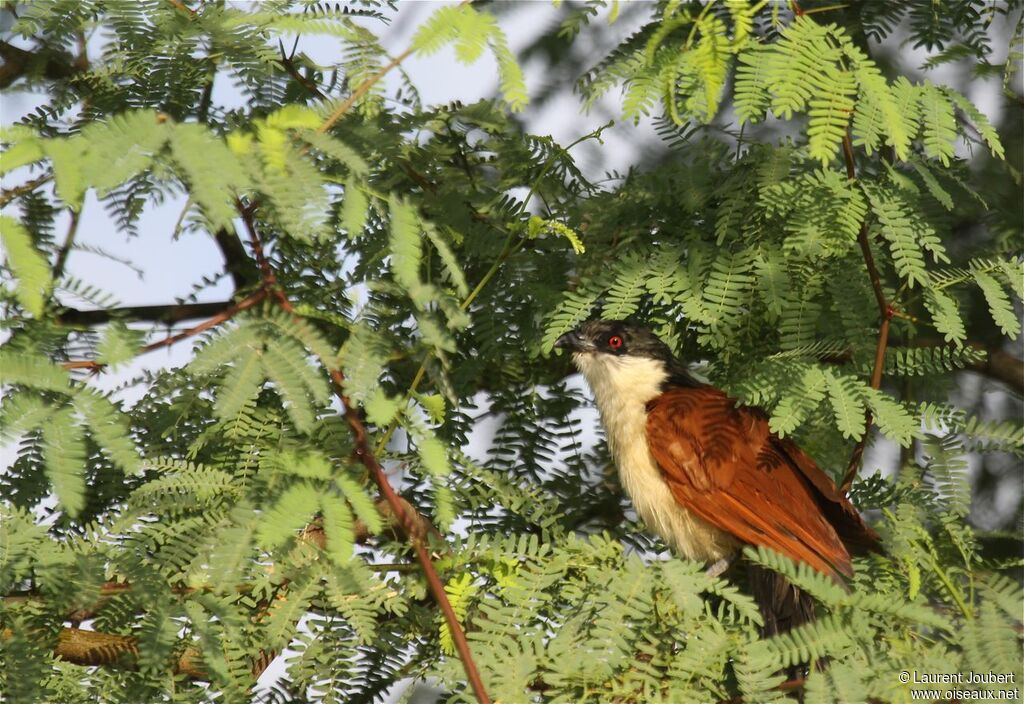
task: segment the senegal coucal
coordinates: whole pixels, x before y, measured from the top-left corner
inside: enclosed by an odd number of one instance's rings
[[[739,405],[720,390],[694,380],[668,347],[647,328],[623,321],[594,320],[560,337],[555,346],[571,352],[574,363],[591,386],[621,482],[643,522],[686,558],[711,562],[716,572],[724,568],[744,545],[764,546],[810,566],[840,582],[852,575],[851,555],[878,549],[878,537],[862,520],[857,511],[813,460],[791,441],[772,434],[764,411]],[[813,618],[813,605],[808,597],[773,572],[751,568],[751,588],[765,618],[765,634],[786,630]]]

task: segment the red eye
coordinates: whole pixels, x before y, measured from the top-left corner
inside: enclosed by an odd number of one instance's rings
[[[618,350],[623,346],[624,342],[622,337],[617,335],[613,335],[608,339],[607,343],[610,349],[614,350]]]

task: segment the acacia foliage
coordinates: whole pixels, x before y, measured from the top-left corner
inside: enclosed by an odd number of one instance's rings
[[[861,36],[889,42],[898,23],[939,62],[971,54],[987,72],[1014,68],[993,66],[981,4],[950,1],[934,12],[873,2],[833,23],[829,13],[797,15],[775,3],[652,3],[648,22],[582,77],[577,87],[587,103],[622,87],[622,117],[656,116],[673,150],[664,161],[594,184],[575,165],[571,148],[523,131],[509,112],[526,107],[521,74],[496,17],[472,4],[441,8],[419,29],[411,49],[427,54],[450,44],[463,62],[490,52],[500,70],[501,100],[425,107],[407,81],[393,102],[375,79],[390,63],[374,32],[396,9],[381,3],[264,3],[256,7],[150,1],[133,3],[57,2],[20,6],[13,32],[40,40],[40,57],[60,62],[82,33],[98,27],[109,35],[100,52],[54,81],[43,71],[49,102],[5,131],[2,169],[28,185],[3,197],[5,344],[0,351],[1,429],[17,457],[2,476],[0,684],[8,701],[375,701],[406,678],[439,684],[450,701],[472,700],[448,629],[355,453],[356,441],[330,394],[329,368],[343,370],[345,394],[361,409],[372,447],[407,500],[439,528],[431,548],[488,690],[496,701],[775,701],[788,665],[828,657],[804,684],[807,701],[909,701],[900,671],[1020,673],[1020,561],[990,556],[969,524],[968,450],[1024,454],[1021,425],[989,422],[949,403],[950,380],[984,355],[967,341],[980,330],[1018,340],[1022,271],[1014,212],[990,206],[957,145],[975,147],[986,170],[1012,173],[998,131],[969,100],[948,86],[882,72]],[[662,548],[629,516],[603,446],[589,447],[565,360],[549,354],[556,337],[591,315],[645,319],[710,380],[769,412],[774,432],[795,437],[839,480],[869,411],[879,432],[908,450],[895,477],[867,468],[851,495],[882,532],[888,555],[860,559],[850,592],[763,550],[747,557],[786,575],[824,605],[820,621],[766,641],[742,578],[711,578],[689,561],[640,559]],[[258,235],[271,273],[299,316],[283,311],[273,295],[180,344],[194,346],[190,363],[131,380],[142,398],[125,404],[67,362],[87,358],[113,369],[158,337],[103,296],[102,285],[64,272],[59,215],[103,206],[129,235],[148,205],[180,202],[174,231],[215,234],[245,302],[266,289],[266,269],[222,243]],[[885,298],[896,309],[881,390],[870,386],[880,316],[858,240],[864,226]],[[88,666],[61,645],[82,618],[89,631],[132,639]],[[342,47],[335,65],[321,66],[277,40],[328,34]],[[563,37],[584,34],[602,2],[566,8]],[[109,323],[92,327],[66,323],[76,300],[110,310]],[[255,673],[277,656],[288,675],[254,696]],[[245,104],[228,108],[211,99],[213,81],[233,81]],[[497,419],[485,452],[469,441],[484,416]],[[856,177],[849,179],[841,148],[849,132]],[[967,243],[956,239],[964,220],[983,231]],[[793,133],[780,140],[763,123]]]

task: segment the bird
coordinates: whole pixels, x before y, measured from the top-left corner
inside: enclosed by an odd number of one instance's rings
[[[557,338],[554,347],[568,351],[592,391],[622,485],[643,523],[685,558],[709,563],[708,573],[717,576],[729,569],[745,545],[764,546],[814,569],[843,585],[853,574],[851,556],[881,551],[879,538],[826,473],[791,440],[772,433],[764,410],[742,405],[721,390],[696,380],[668,346],[644,325],[622,320],[590,320]],[[774,572],[751,564],[748,570],[750,588],[764,620],[762,634],[768,636],[789,630],[814,619],[814,604],[811,597]]]

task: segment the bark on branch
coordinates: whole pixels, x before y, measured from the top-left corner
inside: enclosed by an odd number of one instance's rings
[[[870,385],[875,389],[880,389],[891,320],[893,313],[882,287],[879,273],[871,250],[868,229],[868,221],[866,217],[862,223],[857,237],[879,310],[880,321],[873,372]],[[841,493],[847,493],[860,468],[865,446],[872,424],[872,416],[869,409],[865,414],[865,426],[862,438],[855,446],[840,486]],[[848,179],[852,181],[856,180],[856,170],[851,137],[848,130],[843,139],[843,151]]]
[[[105,324],[114,320],[158,322],[170,325],[191,319],[206,318],[221,313],[235,303],[230,300],[212,302],[184,304],[177,303],[161,305],[133,306],[119,308],[88,310],[66,309],[56,318],[60,324],[89,327]]]
[[[44,48],[38,51],[31,51],[17,47],[5,41],[0,41],[0,56],[4,62],[0,67],[0,89],[5,89],[24,76],[37,73],[47,79],[55,81],[68,79],[83,69],[81,62],[68,55]]]

